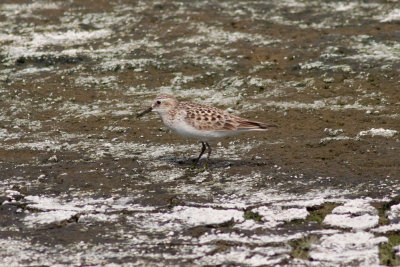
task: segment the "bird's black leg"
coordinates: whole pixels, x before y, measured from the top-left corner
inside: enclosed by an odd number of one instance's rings
[[[195,159],[194,165],[195,165],[197,164],[204,153],[206,149],[206,146],[204,142],[200,142],[202,143],[202,148],[200,154],[196,160]]]
[[[205,170],[207,168],[210,156],[212,151],[211,147],[207,141],[206,143],[205,143],[208,149],[208,153],[205,165],[204,166]]]

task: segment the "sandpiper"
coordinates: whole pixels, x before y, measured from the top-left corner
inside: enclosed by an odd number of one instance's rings
[[[204,167],[207,167],[212,149],[208,142],[212,140],[244,132],[255,131],[266,131],[271,127],[278,127],[275,125],[258,122],[235,116],[223,110],[214,107],[196,103],[188,102],[179,102],[174,96],[167,94],[159,94],[155,99],[152,106],[137,115],[138,118],[149,112],[153,111],[158,112],[166,126],[174,132],[184,137],[196,139],[201,141],[202,147],[200,154],[193,164],[197,164],[207,148],[208,152],[207,158]]]

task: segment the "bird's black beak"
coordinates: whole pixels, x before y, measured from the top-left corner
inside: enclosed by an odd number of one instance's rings
[[[146,114],[147,113],[151,112],[152,111],[152,107],[149,107],[149,108],[138,114],[137,115],[136,117],[139,118]]]

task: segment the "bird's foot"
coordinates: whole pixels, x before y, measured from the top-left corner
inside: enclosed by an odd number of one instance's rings
[[[193,159],[192,162],[194,163],[189,166],[190,169],[194,169],[197,168],[197,165],[199,161],[199,159]]]
[[[196,169],[197,168],[197,164],[191,164],[193,165],[189,165],[188,168],[191,169]]]
[[[209,159],[207,159],[203,167],[199,169],[201,170],[199,171],[206,171],[208,168],[208,162],[209,164],[208,160]]]
[[[201,168],[199,168],[199,171],[202,172],[206,171],[208,168],[208,164],[207,163]]]
[[[208,162],[207,160],[203,167],[200,167],[198,164],[199,160],[194,160],[194,163],[188,167],[191,169],[197,169],[201,172],[206,171],[208,168]]]

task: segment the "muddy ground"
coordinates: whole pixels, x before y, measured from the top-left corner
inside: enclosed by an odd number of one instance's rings
[[[399,265],[400,247],[400,122],[400,5],[399,1],[174,1],[28,1],[2,0],[0,11],[0,265],[102,265],[110,263],[132,265],[265,265],[334,266]],[[149,106],[159,92],[171,93],[180,99],[211,104],[243,117],[280,125],[266,133],[246,134],[214,142],[210,165],[206,171],[190,166],[202,147],[198,142],[181,138],[169,132],[155,113],[138,120],[135,115]]]

